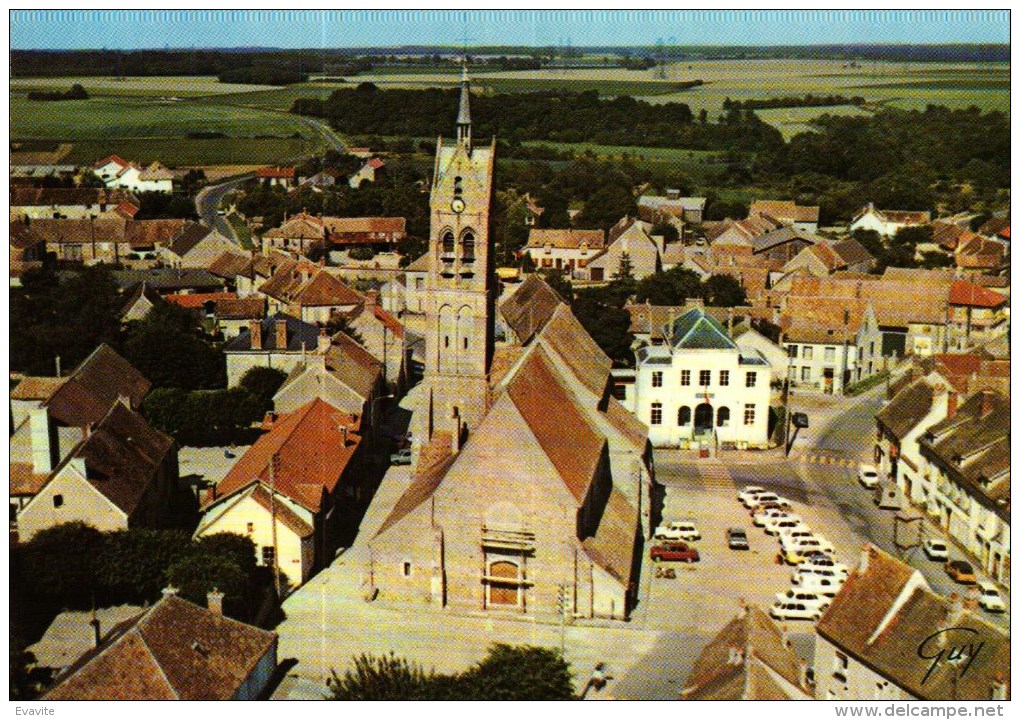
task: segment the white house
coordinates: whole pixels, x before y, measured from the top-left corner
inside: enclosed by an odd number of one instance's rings
[[[173,173],[158,162],[154,162],[144,169],[113,154],[97,162],[93,167],[94,172],[104,183],[108,188],[122,188],[137,192],[152,192],[171,193],[173,189]]]
[[[561,270],[569,274],[576,269],[584,267],[605,249],[605,234],[599,230],[554,229],[534,229],[530,229],[528,242],[521,252],[529,256],[534,261],[536,268]]]
[[[720,324],[700,308],[695,308],[678,317],[664,332],[665,342],[658,345],[645,345],[636,351],[637,362],[633,390],[623,402],[638,418],[649,425],[649,439],[654,446],[675,446],[688,447],[730,443],[738,447],[766,447],[768,443],[768,425],[771,368],[762,353],[754,349],[742,351]]]
[[[874,203],[870,203],[852,217],[849,227],[851,233],[860,230],[872,230],[884,236],[891,237],[901,228],[911,226],[923,225],[931,222],[931,213],[927,211],[912,211],[882,210],[875,208]]]

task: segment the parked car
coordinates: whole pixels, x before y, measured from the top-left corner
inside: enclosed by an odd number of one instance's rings
[[[790,513],[786,510],[777,507],[764,509],[757,508],[753,514],[753,524],[763,528],[770,519],[787,517]]]
[[[806,559],[814,552],[818,552],[829,554],[833,553],[834,549],[831,543],[823,536],[818,534],[814,534],[809,537],[801,537],[794,534],[789,534],[783,537],[788,538],[783,546],[788,549],[794,547],[799,548]]]
[[[874,465],[863,463],[859,466],[858,480],[863,487],[869,490],[874,490],[880,482],[878,471]]]
[[[824,610],[830,604],[830,600],[815,593],[799,588],[792,588],[783,593],[776,593],[777,602],[781,603],[786,602],[803,603],[809,606],[813,606],[818,609]]]
[[[976,577],[973,568],[970,564],[962,560],[952,560],[946,562],[944,567],[948,576],[956,582],[962,584],[976,584]]]
[[[938,539],[930,538],[925,540],[922,547],[925,554],[931,561],[945,562],[949,560],[948,549],[946,543]]]
[[[748,486],[738,493],[738,500],[744,505],[749,507],[749,502],[756,496],[767,492],[765,489],[759,486]]]
[[[765,532],[770,535],[777,535],[784,532],[791,532],[800,529],[808,530],[807,526],[799,516],[790,514],[788,517],[774,518],[766,521],[764,525]]]
[[[822,547],[817,540],[809,539],[802,544],[793,544],[783,549],[783,558],[789,565],[799,565],[804,562],[811,553],[818,551]]]
[[[750,501],[748,508],[753,512],[757,507],[767,503],[773,503],[783,508],[787,508],[791,507],[791,503],[787,500],[775,494],[775,493],[768,492],[757,496]]]
[[[679,521],[671,521],[657,527],[654,534],[655,539],[694,541],[701,539],[701,534],[697,527],[692,523]]]
[[[410,446],[413,440],[413,432],[409,430],[405,432],[392,435],[392,440],[396,443],[398,447],[402,448]]]
[[[666,542],[659,545],[656,545],[651,548],[650,555],[651,559],[656,562],[661,561],[698,562],[700,558],[698,551],[684,542]]]
[[[726,532],[726,538],[729,549],[738,550],[749,550],[749,545],[748,538],[745,530],[738,528],[729,528]]]
[[[821,553],[807,557],[804,562],[800,564],[795,574],[803,576],[811,574],[827,577],[834,577],[846,579],[849,573],[847,566],[841,563],[835,561],[830,557]]]
[[[751,511],[752,518],[759,518],[757,517],[771,511],[778,511],[784,513],[788,513],[789,509],[777,503],[773,503],[769,502],[754,506],[754,507]]]
[[[977,583],[980,592],[979,601],[979,605],[988,612],[997,613],[1005,612],[1006,608],[1005,604],[996,586],[989,582],[985,581],[981,581]]]
[[[801,524],[800,526],[792,528],[784,528],[779,532],[778,537],[781,547],[785,548],[792,544],[801,540],[811,539],[815,537],[814,533],[805,525]]]
[[[842,587],[845,582],[845,577],[832,572],[828,574],[795,572],[792,581],[795,586],[803,590],[812,592],[830,598],[834,597]]]
[[[817,620],[823,614],[823,610],[817,607],[807,605],[801,602],[784,602],[777,601],[770,609],[769,613],[771,617],[781,620]]]
[[[410,448],[404,448],[390,455],[390,461],[392,465],[410,465],[412,461],[412,453]]]

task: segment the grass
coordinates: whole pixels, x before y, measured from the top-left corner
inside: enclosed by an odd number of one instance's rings
[[[155,160],[172,167],[216,165],[260,165],[277,163],[316,151],[321,145],[317,137],[313,140],[233,138],[223,139],[146,138],[113,138],[98,140],[75,141],[70,153],[62,162],[78,164],[90,164],[102,157],[114,153],[141,163],[150,163]]]
[[[889,378],[890,374],[886,369],[876,374],[846,387],[844,391],[845,395],[851,397],[859,395],[883,383]]]
[[[19,78],[12,79],[9,86],[10,91],[22,93],[33,90],[69,89],[72,84],[81,84],[91,96],[134,97],[154,97],[171,96],[184,98],[214,94],[257,91],[269,88],[270,86],[221,83],[214,77],[199,76],[135,77],[118,78],[108,76],[102,77]]]
[[[780,108],[756,110],[756,114],[765,122],[774,126],[781,132],[786,140],[799,133],[812,131],[811,121],[826,114],[833,115],[848,115],[853,116],[870,114],[867,110],[851,105],[843,105],[839,106]]]
[[[226,219],[231,226],[241,245],[244,249],[249,250],[254,249],[254,245],[252,241],[252,236],[247,224],[240,216],[235,213],[231,213]]]

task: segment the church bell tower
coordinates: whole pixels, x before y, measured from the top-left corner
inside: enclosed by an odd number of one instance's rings
[[[431,215],[428,276],[426,298],[426,354],[424,383],[427,387],[428,426],[421,429],[425,437],[435,430],[452,429],[454,415],[469,430],[479,422],[487,410],[489,364],[493,345],[494,284],[489,235],[489,220],[495,141],[488,147],[474,147],[472,142],[469,81],[465,64],[461,84],[455,143],[438,138],[430,202]]]

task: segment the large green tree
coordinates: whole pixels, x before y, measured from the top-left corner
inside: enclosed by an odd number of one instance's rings
[[[201,330],[198,317],[193,313],[170,303],[159,303],[153,307],[143,320],[133,323],[127,332],[124,343],[125,357],[156,387],[174,387],[190,390],[223,387],[226,383],[226,371],[225,356],[220,348],[206,339]]]

